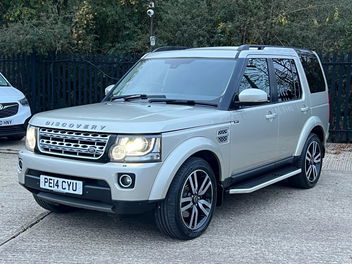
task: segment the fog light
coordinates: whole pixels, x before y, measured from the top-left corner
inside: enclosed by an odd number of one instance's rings
[[[134,188],[135,183],[135,175],[133,174],[129,174],[123,173],[125,174],[118,174],[118,182],[120,186],[121,187],[126,189],[130,189]]]

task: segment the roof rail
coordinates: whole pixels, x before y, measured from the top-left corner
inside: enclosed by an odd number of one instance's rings
[[[245,44],[243,45],[242,45],[236,50],[240,51],[249,50],[251,48],[257,48],[259,50],[263,50],[265,48],[290,48],[296,50],[302,51],[311,52],[310,50],[303,48],[294,47],[290,46],[285,46],[269,45],[251,44]]]
[[[239,46],[237,50],[238,52],[236,56],[236,58],[238,58],[241,51],[249,50],[251,48],[256,48],[259,50],[263,50],[266,48],[289,48],[293,49],[297,52],[305,52],[312,53],[312,51],[307,49],[294,47],[286,46],[267,45],[253,44],[245,44],[240,46]]]
[[[252,44],[243,44],[245,45],[241,45],[238,49],[238,51],[249,50],[251,48],[257,48],[258,50],[262,50],[267,47],[279,47],[281,46],[268,45]],[[281,47],[284,48],[286,47]]]
[[[171,51],[174,50],[182,50],[189,49],[189,47],[181,46],[162,46],[164,47],[160,47],[153,50],[153,52]]]

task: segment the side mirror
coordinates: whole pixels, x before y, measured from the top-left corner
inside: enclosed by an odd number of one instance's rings
[[[249,88],[251,89],[246,89],[242,91],[239,95],[239,102],[242,103],[247,103],[251,104],[252,103],[254,104],[259,103],[263,103],[268,102],[268,94],[264,91],[259,89]]]
[[[107,95],[112,89],[115,85],[113,84],[114,85],[110,85],[105,88],[105,95]]]

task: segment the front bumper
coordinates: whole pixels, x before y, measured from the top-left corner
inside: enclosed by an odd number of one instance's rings
[[[88,209],[117,213],[121,214],[142,212],[153,207],[159,200],[150,200],[149,196],[162,163],[125,164],[113,163],[99,163],[91,161],[85,161],[56,157],[33,153],[23,149],[19,154],[19,158],[22,162],[22,169],[18,169],[18,175],[19,183],[37,196],[50,202]],[[83,195],[64,194],[40,188],[40,175],[44,175],[68,179],[79,180],[83,182]],[[135,174],[135,183],[134,188],[130,189],[121,188],[118,183],[118,173],[131,173]]]
[[[26,125],[15,125],[13,126],[0,126],[0,137],[14,136],[18,137],[23,136],[25,136],[26,130]]]
[[[16,115],[4,118],[0,118],[0,137],[13,136],[24,136],[25,134],[27,125],[29,120],[31,116],[31,111],[29,106],[25,106],[19,105],[19,109]]]

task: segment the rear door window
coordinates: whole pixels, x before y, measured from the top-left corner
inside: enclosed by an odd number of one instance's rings
[[[277,86],[278,102],[290,101],[300,99],[302,95],[302,91],[300,83],[296,66],[294,60],[290,59],[273,59],[273,63],[274,67]]]

